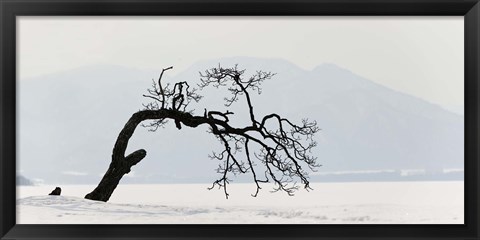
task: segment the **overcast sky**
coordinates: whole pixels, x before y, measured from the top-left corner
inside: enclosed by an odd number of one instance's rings
[[[416,96],[458,112],[464,107],[463,92],[464,38],[463,17],[50,17],[17,17],[18,37],[18,77],[24,79],[93,64],[112,64],[144,69],[160,69],[167,66],[175,65],[175,74],[180,72],[198,60],[235,56],[244,56],[285,59],[307,70],[323,63],[334,63],[364,77],[388,87]]]

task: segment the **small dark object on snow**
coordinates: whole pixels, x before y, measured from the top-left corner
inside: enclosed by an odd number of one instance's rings
[[[61,188],[60,187],[56,187],[49,195],[60,195],[61,193]]]

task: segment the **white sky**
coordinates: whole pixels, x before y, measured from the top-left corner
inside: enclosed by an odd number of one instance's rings
[[[334,63],[364,77],[388,87],[413,95],[454,110],[464,106],[464,32],[463,17],[242,17],[31,17],[17,17],[17,63],[19,80],[93,64],[112,64],[144,69],[158,69],[173,65],[177,74],[198,60],[235,56],[246,56],[268,58],[283,58],[305,69],[311,69],[323,63]]]

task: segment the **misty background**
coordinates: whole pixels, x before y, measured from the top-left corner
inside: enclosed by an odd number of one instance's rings
[[[356,17],[294,17],[290,18],[266,17],[170,17],[154,18],[48,17],[19,17],[17,23],[18,32],[17,107],[17,170],[19,183],[72,184],[97,184],[110,163],[112,149],[119,132],[131,115],[149,101],[142,96],[165,67],[174,66],[164,77],[165,82],[187,81],[194,87],[199,81],[199,72],[219,65],[230,67],[236,64],[247,71],[245,77],[257,70],[276,72],[276,76],[262,84],[262,94],[252,96],[257,117],[274,112],[297,122],[304,118],[317,121],[321,131],[315,136],[318,144],[313,153],[322,167],[310,175],[311,181],[392,181],[417,180],[463,180],[464,159],[463,74],[463,19],[459,17]],[[131,140],[127,153],[141,148],[147,150],[147,157],[122,179],[122,183],[185,183],[212,182],[218,177],[215,170],[219,163],[207,157],[209,153],[222,147],[205,127],[177,129],[171,124],[153,133],[139,126]],[[228,94],[226,90],[211,88],[200,92],[204,97],[200,102],[190,105],[196,114],[203,115],[203,109],[224,111],[223,98]],[[240,100],[229,109],[234,112],[231,124],[240,125],[248,121],[245,103]],[[243,177],[233,178],[234,182],[251,181],[248,174]]]
[[[312,181],[463,180],[464,116],[450,112],[439,106],[409,95],[384,87],[333,64],[322,64],[311,70],[305,70],[285,60],[242,57],[232,57],[198,62],[183,72],[173,75],[172,70],[164,77],[164,82],[187,81],[192,87],[199,83],[199,71],[220,65],[227,67],[239,64],[239,68],[246,68],[245,78],[257,69],[278,73],[275,77],[262,83],[262,95],[252,95],[256,115],[260,116],[275,112],[298,123],[304,118],[317,121],[321,130],[316,136],[318,145],[312,153],[323,166],[310,175]],[[142,108],[142,104],[150,101],[142,96],[151,84],[151,78],[158,78],[158,71],[145,71],[117,66],[97,65],[18,82],[19,139],[18,164],[21,175],[45,183],[66,184],[71,183],[94,184],[98,182],[110,163],[113,145],[120,130],[132,114]],[[139,126],[131,140],[127,153],[142,148],[147,149],[147,157],[140,163],[132,168],[132,172],[124,177],[123,183],[186,183],[209,182],[218,177],[215,170],[219,162],[207,157],[214,150],[220,150],[223,146],[208,132],[206,127],[176,129],[172,123],[163,129],[153,132]],[[203,115],[203,109],[226,111],[223,99],[229,93],[224,89],[209,88],[202,91],[204,98],[190,107],[196,115]],[[238,126],[249,121],[246,105],[242,98],[229,109],[235,113],[231,118],[231,124]],[[249,174],[232,180],[242,182],[250,180]]]

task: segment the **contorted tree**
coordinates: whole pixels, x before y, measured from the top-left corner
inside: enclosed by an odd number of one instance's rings
[[[256,190],[252,196],[256,197],[261,187],[261,183],[274,182],[274,191],[284,191],[291,196],[298,187],[298,179],[305,189],[310,190],[307,168],[313,171],[319,166],[316,162],[316,158],[310,155],[312,148],[316,146],[316,142],[312,138],[319,129],[315,121],[311,122],[304,118],[301,124],[297,125],[275,113],[256,118],[250,92],[256,92],[260,94],[260,84],[265,80],[272,78],[275,74],[270,72],[258,71],[252,77],[244,78],[244,70],[240,70],[236,67],[226,68],[219,66],[200,73],[201,82],[198,86],[200,90],[209,86],[220,87],[226,87],[232,96],[225,98],[225,106],[229,107],[241,98],[245,99],[249,114],[249,126],[232,126],[229,122],[229,118],[235,113],[228,111],[205,111],[203,115],[195,116],[192,111],[187,110],[188,105],[193,101],[198,102],[202,97],[197,94],[197,89],[193,88],[186,82],[178,82],[173,85],[167,84],[163,86],[161,81],[164,72],[172,67],[163,69],[157,82],[153,80],[152,88],[143,96],[154,101],[144,105],[144,109],[133,114],[120,132],[113,149],[112,160],[109,167],[98,186],[84,198],[107,202],[124,174],[128,174],[133,166],[140,162],[146,156],[146,152],[143,148],[125,156],[127,145],[137,126],[145,120],[151,120],[150,124],[142,126],[148,127],[151,132],[166,124],[168,120],[174,120],[176,128],[181,129],[182,125],[195,128],[201,125],[207,125],[210,132],[223,144],[222,151],[213,153],[210,157],[222,161],[217,170],[220,175],[218,179],[214,181],[210,189],[216,186],[224,189],[225,195],[228,199],[227,186],[229,182],[229,174],[235,174],[251,173]],[[258,171],[259,162],[262,167],[262,173]]]

